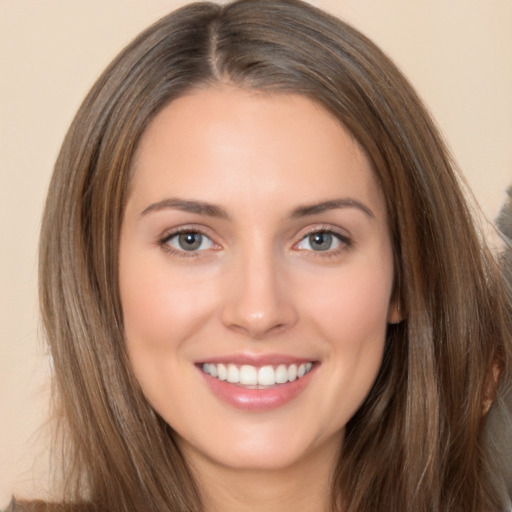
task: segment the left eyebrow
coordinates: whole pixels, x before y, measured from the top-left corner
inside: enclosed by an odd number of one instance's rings
[[[359,201],[351,198],[341,198],[321,202],[310,205],[299,206],[292,211],[291,216],[293,219],[316,214],[335,209],[351,208],[355,208],[361,211],[366,215],[372,218],[376,218],[371,209]]]

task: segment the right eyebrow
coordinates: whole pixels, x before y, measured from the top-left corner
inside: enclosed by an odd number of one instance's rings
[[[202,201],[192,200],[188,200],[177,198],[167,198],[160,201],[153,203],[147,207],[141,212],[141,216],[144,216],[150,213],[160,211],[167,209],[173,209],[212,217],[216,217],[224,219],[228,219],[229,217],[227,213],[224,209],[217,205]]]

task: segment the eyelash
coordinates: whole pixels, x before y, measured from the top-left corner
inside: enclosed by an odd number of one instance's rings
[[[316,251],[303,249],[304,251],[311,252],[314,256],[325,257],[335,257],[340,255],[340,254],[353,247],[353,241],[346,235],[342,234],[330,227],[324,226],[318,226],[309,230],[301,236],[300,241],[293,245],[296,247],[301,243],[306,240],[312,235],[321,234],[329,234],[339,242],[339,247],[332,249],[328,249],[324,251]]]
[[[205,231],[197,227],[183,226],[168,233],[158,240],[158,245],[167,253],[181,257],[196,257],[200,255],[200,253],[206,250],[193,250],[189,251],[176,249],[168,244],[172,239],[182,234],[191,234],[200,235],[208,239],[215,246],[219,247]]]
[[[329,227],[323,226],[319,226],[309,230],[301,236],[300,240],[293,245],[293,249],[306,240],[312,235],[321,234],[327,234],[332,236],[340,243],[339,247],[332,249],[328,249],[324,251],[318,251],[303,249],[297,249],[300,251],[310,252],[316,256],[325,257],[334,257],[349,249],[353,246],[353,242],[348,236],[344,235]],[[205,249],[201,250],[193,250],[189,251],[176,249],[169,245],[169,241],[182,234],[193,234],[200,235],[207,238],[215,247],[220,247],[203,229],[189,226],[183,226],[172,231],[166,234],[158,240],[158,245],[166,252],[179,257],[195,257],[199,256],[201,252],[205,252]]]

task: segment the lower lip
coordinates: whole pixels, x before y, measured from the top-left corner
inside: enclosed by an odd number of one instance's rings
[[[220,399],[224,402],[238,409],[254,411],[264,411],[278,408],[296,399],[308,385],[316,368],[315,364],[312,369],[304,376],[291,382],[280,384],[270,388],[260,389],[248,389],[239,385],[220,380],[209,375],[198,369],[211,391]]]

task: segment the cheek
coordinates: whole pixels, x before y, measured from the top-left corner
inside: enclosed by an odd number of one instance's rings
[[[323,287],[311,287],[312,291],[308,294],[306,310],[310,312],[311,318],[324,333],[327,339],[336,346],[357,349],[364,347],[366,342],[382,344],[384,335],[386,331],[389,306],[392,287],[391,273],[380,274],[366,269],[360,271],[342,272],[338,275],[327,280]]]
[[[121,298],[123,310],[126,340],[129,351],[165,351],[177,346],[190,337],[202,326],[215,308],[215,291],[209,279],[201,279],[186,272],[171,272],[165,262],[157,261],[147,261],[137,259],[132,263],[126,260],[121,269]]]
[[[327,294],[316,292],[310,295],[310,300],[306,307],[310,313],[310,321],[323,349],[327,379],[323,384],[323,389],[331,392],[319,393],[316,404],[320,416],[330,418],[325,427],[334,431],[345,425],[361,406],[371,389],[381,367],[387,327],[387,317],[392,284],[390,279],[385,279],[369,272],[364,273],[351,273],[330,281]]]
[[[210,319],[215,308],[214,300],[216,295],[209,284],[210,280],[201,280],[201,287],[197,278],[169,272],[169,266],[155,261],[145,261],[141,257],[123,261],[120,286],[127,351],[133,371],[147,399],[157,411],[169,413],[169,403],[179,403],[181,390],[190,386],[186,380],[188,373],[183,370],[190,364],[185,354],[194,336]]]
[[[336,370],[333,375],[333,383],[346,394],[349,389],[354,392],[354,408],[359,407],[358,401],[362,400],[371,387],[381,365],[388,320],[388,314],[393,281],[392,254],[387,258],[373,261],[362,260],[348,269],[340,268],[338,272],[332,274],[321,283],[309,287],[310,292],[304,295],[307,302],[303,310],[308,311],[310,321],[322,342],[331,363]]]

